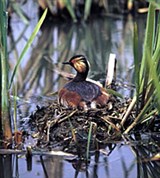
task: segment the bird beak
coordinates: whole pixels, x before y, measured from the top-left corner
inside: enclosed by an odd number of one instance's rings
[[[72,65],[71,64],[70,62],[64,62],[62,64]]]

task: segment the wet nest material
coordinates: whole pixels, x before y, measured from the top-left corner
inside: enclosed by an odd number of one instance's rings
[[[55,150],[60,150],[72,153],[78,153],[82,154],[86,152],[87,147],[87,143],[90,142],[90,150],[97,150],[102,146],[108,144],[112,140],[119,140],[121,137],[121,132],[123,128],[120,127],[121,120],[126,111],[127,108],[131,101],[132,100],[123,100],[123,102],[116,98],[112,97],[106,107],[101,109],[91,109],[87,111],[75,110],[70,109],[66,109],[61,106],[55,101],[47,106],[43,107],[37,106],[37,110],[30,116],[29,124],[34,131],[33,137],[36,137],[37,142],[36,147],[40,149]],[[89,139],[89,132],[91,133],[91,137]]]

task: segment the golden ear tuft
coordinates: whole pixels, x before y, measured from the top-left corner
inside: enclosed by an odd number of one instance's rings
[[[86,64],[82,61],[80,60],[74,63],[74,68],[79,72],[85,72],[86,70]]]

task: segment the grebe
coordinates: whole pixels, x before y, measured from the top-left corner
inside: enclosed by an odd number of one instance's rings
[[[82,55],[75,55],[68,61],[70,62],[65,62],[62,64],[67,64],[73,67],[77,72],[76,76],[61,89],[58,94],[58,98],[59,104],[67,108],[76,108],[86,110],[89,108],[104,107],[107,103],[109,99],[110,95],[107,93],[105,89],[96,84],[86,80],[90,66],[90,65],[87,59]]]

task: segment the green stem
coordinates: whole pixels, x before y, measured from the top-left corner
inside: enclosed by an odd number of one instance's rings
[[[14,78],[17,72],[21,62],[23,59],[27,51],[31,45],[35,37],[39,31],[40,28],[44,21],[47,14],[48,9],[46,9],[41,17],[34,30],[26,44],[22,51],[20,56],[17,62],[12,75],[11,78],[9,85],[9,89],[11,88]]]
[[[1,50],[0,54],[1,62],[1,83],[2,81],[1,86],[2,86],[1,97],[2,111],[4,110],[2,109],[8,107],[8,90],[7,92],[8,84],[8,66],[7,49],[7,18],[6,5],[5,0],[4,0],[1,2],[0,11],[0,42]]]
[[[6,2],[7,1],[3,0],[0,3],[0,41],[0,45],[1,49],[0,53],[1,65],[1,102],[1,120],[2,128],[0,128],[1,129],[3,130],[3,134],[5,138],[5,140],[7,140],[11,141],[12,136],[11,129],[11,124],[9,110],[10,109],[9,107],[8,88],[8,62],[7,43],[7,28],[8,24],[7,21]]]
[[[84,20],[88,20],[87,19],[90,13],[91,8],[92,0],[86,0],[85,3],[84,16]]]
[[[92,132],[92,128],[94,123],[92,122],[91,122],[88,135],[87,148],[86,155],[86,159],[88,163],[89,156],[89,152],[91,139],[92,134],[91,136]]]

